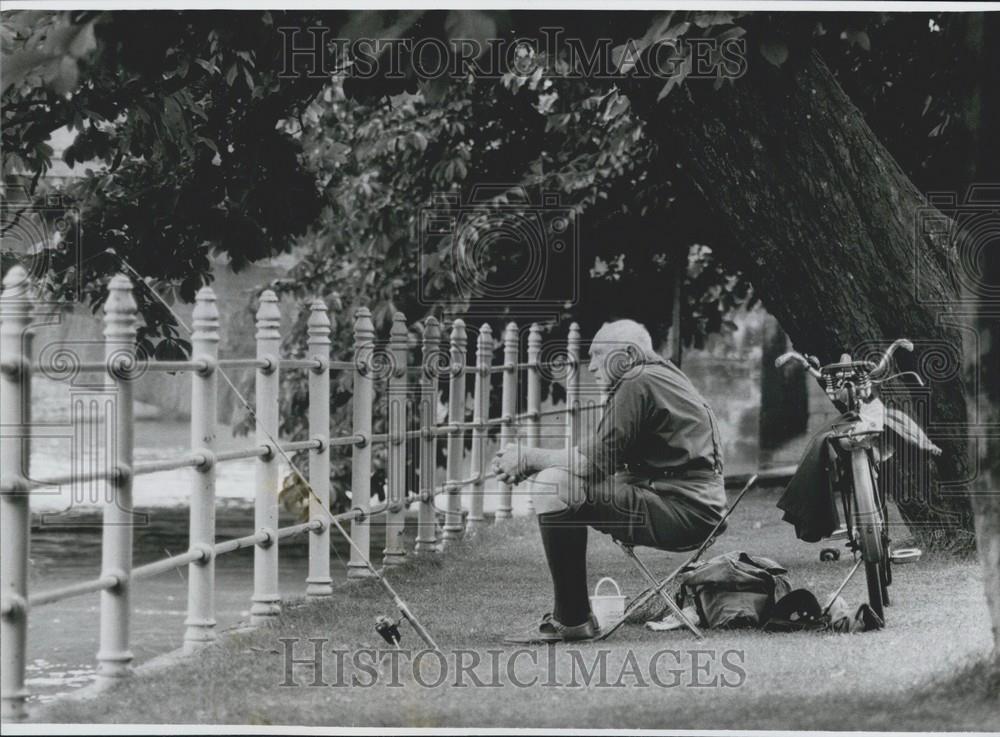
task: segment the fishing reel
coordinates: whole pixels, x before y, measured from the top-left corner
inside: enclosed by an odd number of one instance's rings
[[[389,644],[399,648],[401,641],[401,634],[399,628],[399,624],[403,621],[401,620],[395,622],[383,615],[378,615],[375,621],[375,631]]]

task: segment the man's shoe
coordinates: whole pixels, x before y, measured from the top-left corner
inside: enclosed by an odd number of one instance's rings
[[[538,644],[562,642],[591,640],[600,635],[600,629],[592,614],[584,623],[573,626],[564,625],[554,619],[551,613],[546,613],[539,624],[530,627],[524,630],[508,634],[502,638],[502,642],[510,644]]]

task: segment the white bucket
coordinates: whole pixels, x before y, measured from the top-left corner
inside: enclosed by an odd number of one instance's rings
[[[594,593],[590,598],[591,608],[599,626],[602,630],[612,627],[620,621],[624,615],[626,597],[622,594],[619,586],[615,580],[609,577],[604,577],[599,580],[595,586]],[[599,593],[601,587],[606,581],[615,587],[616,595],[603,595]]]

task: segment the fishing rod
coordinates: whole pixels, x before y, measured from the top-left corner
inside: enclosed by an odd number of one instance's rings
[[[374,567],[367,553],[354,541],[349,533],[316,493],[309,482],[296,466],[275,437],[260,423],[253,407],[222,368],[216,365],[215,369],[228,385],[244,408],[252,417],[256,426],[267,438],[271,445],[281,456],[318,505],[351,547],[359,555],[365,566],[387,592],[402,617],[408,621],[421,639],[432,649],[440,652],[440,649],[430,634],[381,572]],[[157,300],[170,314],[177,323],[191,336],[194,332],[173,309],[145,280],[130,264],[113,249],[107,249],[107,253],[114,256]],[[384,617],[379,617],[376,622],[381,622]],[[398,629],[395,634],[398,645]],[[377,626],[380,635],[384,636]]]

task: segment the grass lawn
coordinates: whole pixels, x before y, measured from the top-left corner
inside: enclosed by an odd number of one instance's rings
[[[532,648],[511,660],[515,647],[499,644],[500,634],[547,611],[551,605],[548,576],[533,519],[519,518],[484,530],[439,556],[412,560],[389,576],[444,650],[472,650],[483,659],[474,669],[484,686],[450,668],[446,684],[433,688],[415,681],[409,659],[402,659],[397,682],[386,659],[377,683],[371,687],[349,686],[352,674],[367,684],[373,677],[352,668],[352,655],[345,656],[343,674],[338,673],[336,652],[386,647],[372,627],[377,613],[395,614],[391,603],[374,581],[342,582],[329,602],[290,602],[281,621],[271,628],[232,634],[198,656],[138,678],[95,700],[56,703],[39,717],[54,722],[198,723],[361,726],[635,728],[686,729],[995,730],[1000,723],[995,680],[976,663],[991,643],[981,578],[975,562],[934,555],[896,570],[886,631],[852,635],[710,631],[703,643],[682,632],[658,633],[630,624],[604,643]],[[778,492],[765,490],[748,494],[712,553],[740,549],[774,558],[789,568],[794,586],[807,586],[823,601],[849,569],[849,562],[819,563],[819,546],[800,543],[774,506]],[[603,535],[592,533],[589,558],[591,584],[605,574],[618,579],[627,594],[635,594],[643,583],[619,550]],[[285,647],[278,638],[303,638],[294,655],[301,658],[311,651],[307,638],[326,638],[324,685],[312,685],[312,667],[299,666],[285,674]],[[656,570],[667,571],[682,557],[643,549],[639,552]],[[859,573],[843,593],[852,608],[862,601],[864,581]],[[421,657],[422,683],[437,681],[438,660]],[[598,666],[605,657],[607,680],[595,677],[587,687],[581,669]],[[405,623],[402,643],[416,651],[420,641]],[[509,667],[520,682],[537,679],[536,685],[518,688],[507,679]],[[649,675],[649,663],[657,652],[658,686]],[[299,686],[280,686],[289,675]]]

